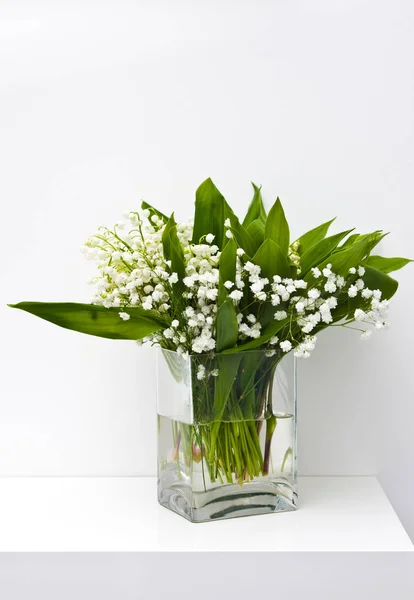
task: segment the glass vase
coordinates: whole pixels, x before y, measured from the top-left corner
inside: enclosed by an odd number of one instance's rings
[[[295,509],[297,496],[296,477],[296,363],[293,353],[283,355],[267,350],[256,350],[225,354],[182,355],[169,350],[157,349],[158,472],[158,495],[159,503],[193,522],[200,522]]]

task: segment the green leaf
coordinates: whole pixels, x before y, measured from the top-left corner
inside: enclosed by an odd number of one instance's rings
[[[225,199],[209,177],[199,187],[196,192],[195,211],[192,243],[196,244],[200,244],[200,239],[210,233],[216,237],[214,241],[221,250],[223,245],[224,235],[224,211]]]
[[[217,361],[219,373],[216,379],[215,384],[213,407],[213,416],[214,422],[211,428],[211,435],[209,452],[211,461],[214,461],[215,450],[218,433],[221,426],[224,412],[231,392],[235,384],[239,366],[242,356],[237,355],[233,356],[217,355]]]
[[[350,230],[344,231],[328,237],[320,241],[313,246],[302,255],[300,263],[301,273],[302,278],[313,267],[317,266],[322,261],[326,258],[329,257],[336,248],[342,239],[352,231],[352,229]]]
[[[22,302],[10,306],[27,312],[64,328],[95,336],[112,339],[138,340],[166,327],[167,323],[156,317],[150,312],[139,307],[107,308],[89,304],[67,303],[27,302]],[[125,312],[130,315],[130,319],[125,321],[120,318],[119,312]]]
[[[288,255],[290,236],[289,228],[281,202],[278,197],[270,210],[265,225],[265,239],[271,239],[278,245],[284,256]]]
[[[254,195],[242,224],[246,228],[252,223],[257,220],[265,224],[266,220],[266,212],[263,203],[261,192],[261,187],[256,186],[252,181],[252,185],[254,189]]]
[[[367,264],[363,263],[365,269],[365,273],[362,278],[367,288],[373,290],[377,289],[381,290],[382,294],[381,299],[390,299],[394,295],[398,288],[398,282],[394,279],[388,275],[372,267]]]
[[[372,255],[366,260],[366,264],[384,273],[388,273],[399,270],[408,264],[413,261],[410,259],[399,257],[392,257],[388,258],[376,255]]]
[[[219,274],[220,280],[223,284],[227,281],[235,282],[236,274],[236,267],[237,247],[235,242],[233,239],[229,239],[226,244],[219,258]]]
[[[183,248],[177,234],[177,229],[173,213],[165,226],[163,233],[162,240],[165,259],[171,261],[171,273],[177,273],[178,277],[178,282],[172,285],[175,292],[180,293],[184,288],[183,280],[185,276],[185,264]]]
[[[230,298],[227,290],[223,284],[228,280],[234,282],[236,277],[236,244],[233,239],[229,239],[220,256],[219,263],[219,283],[218,306],[216,321],[216,348],[217,352],[221,352],[226,349],[232,347],[237,343],[238,335],[238,325],[236,309],[233,302]]]
[[[279,246],[271,239],[267,238],[258,249],[252,260],[253,262],[261,267],[261,277],[267,277],[270,281],[274,275],[279,275],[282,277],[288,277],[290,274],[290,268],[288,263]]]
[[[338,245],[337,251],[342,251],[342,250],[351,246],[361,238],[361,234],[355,233],[347,238],[339,247]]]
[[[336,218],[322,224],[315,228],[307,232],[297,239],[296,241],[299,245],[298,252],[301,257],[307,250],[319,242],[324,239],[330,226]]]
[[[247,231],[241,224],[238,218],[234,213],[226,201],[225,206],[225,219],[229,218],[231,225],[230,229],[239,247],[242,248],[249,257],[252,257],[256,249],[255,243],[250,235]]]
[[[236,310],[232,300],[229,298],[222,303],[217,312],[216,325],[216,349],[217,353],[223,352],[225,350],[233,347],[237,343],[238,333],[238,324]],[[227,290],[224,289],[227,295]]]
[[[280,321],[274,320],[262,330],[262,335],[258,338],[250,341],[244,344],[241,344],[233,348],[228,349],[223,352],[223,354],[231,354],[247,350],[251,350],[260,347],[268,341],[289,323],[290,319],[287,318]]]
[[[247,227],[247,232],[250,236],[253,241],[254,247],[255,252],[259,246],[263,243],[265,235],[265,227],[264,223],[260,219],[256,219],[250,223]]]
[[[171,243],[170,232],[176,225],[174,217],[174,212],[170,217],[167,222],[162,235],[162,239],[164,256],[166,260],[171,260]]]
[[[377,232],[372,233],[374,234],[368,234],[359,241],[339,252],[333,254],[318,265],[317,265],[319,269],[323,269],[328,263],[331,263],[333,272],[338,275],[345,277],[348,275],[350,268],[359,266],[368,254],[373,243],[375,243]],[[309,281],[312,277],[312,273],[310,272],[305,276],[305,281]]]
[[[150,217],[155,215],[156,216],[160,219],[164,221],[165,224],[168,220],[168,217],[146,202],[142,200],[141,207],[144,210],[149,210],[150,214]]]

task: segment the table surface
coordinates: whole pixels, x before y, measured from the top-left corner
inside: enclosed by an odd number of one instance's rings
[[[412,544],[380,485],[376,477],[305,477],[299,479],[299,509],[294,512],[264,515],[199,524],[193,524],[157,504],[156,479],[152,477],[14,478],[0,477],[0,552],[62,552],[67,551],[90,552],[157,552],[228,551],[232,552],[331,551],[414,551]]]

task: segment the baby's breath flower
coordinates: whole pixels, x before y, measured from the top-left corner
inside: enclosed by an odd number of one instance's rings
[[[283,352],[287,353],[288,352],[292,349],[292,344],[289,340],[285,340],[285,341],[280,342],[280,348],[281,348]]]
[[[130,319],[130,315],[128,313],[124,312],[118,312],[119,316],[122,320],[126,321]]]

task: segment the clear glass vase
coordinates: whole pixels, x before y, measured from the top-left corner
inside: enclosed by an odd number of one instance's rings
[[[263,350],[224,354],[182,355],[172,351],[157,349],[158,472],[158,497],[159,503],[193,522],[199,522],[295,509],[297,496],[296,481],[296,362],[293,354],[283,355]]]

